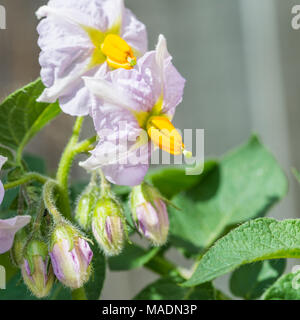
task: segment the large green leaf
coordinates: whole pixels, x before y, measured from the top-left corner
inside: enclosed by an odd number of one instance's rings
[[[38,103],[36,100],[45,88],[40,79],[37,80],[22,88],[12,94],[0,104],[0,144],[11,148],[15,150],[20,154],[30,139],[50,121],[60,113],[60,108],[58,103],[51,104],[47,103]]]
[[[10,253],[8,252],[5,253],[0,255],[0,266],[2,266],[5,268],[6,278],[6,279],[7,284],[16,273],[17,273],[18,269],[18,268],[14,266],[12,262],[10,257]]]
[[[215,300],[218,296],[217,292],[211,283],[206,283],[200,286],[195,287],[191,288],[185,288],[178,285],[173,277],[168,277],[164,278],[161,278],[149,285],[140,292],[133,300]]]
[[[211,280],[229,272],[234,270],[244,264],[270,259],[289,258],[300,258],[300,220],[290,220],[280,221],[270,218],[260,218],[255,220],[249,221],[235,229],[219,240],[204,254],[191,278],[182,285],[187,286],[194,286]]]
[[[281,277],[270,287],[266,290],[262,297],[263,300],[300,300],[300,286],[299,282],[300,278],[300,272],[295,272],[297,273],[290,273],[286,274]]]
[[[241,297],[248,300],[251,299],[255,299],[261,296],[265,290],[273,284],[282,274],[286,266],[286,259],[279,259],[277,260],[271,260],[259,261],[252,264],[247,264],[242,266],[238,269],[233,272],[230,279],[230,288],[232,293],[236,296]]]
[[[203,171],[201,175],[187,175],[184,168],[175,168],[177,167],[156,170],[150,171],[146,178],[148,180],[167,198],[170,199],[175,195],[183,191],[190,189],[201,182],[217,165],[217,162],[210,160],[205,163]]]
[[[125,248],[121,254],[117,256],[109,258],[108,262],[109,264],[109,268],[114,271],[120,271],[133,269],[141,267],[151,260],[158,252],[160,248],[156,247],[149,250],[146,250],[134,244],[127,244]]]
[[[181,247],[192,253],[200,252],[210,246],[221,236],[236,224],[264,215],[269,208],[286,194],[287,188],[287,181],[285,176],[278,164],[271,154],[266,150],[256,137],[252,137],[247,144],[227,155],[222,159],[219,166],[215,166],[200,182],[185,194],[181,194],[173,198],[172,202],[178,207],[182,209],[182,211],[169,207],[171,226],[171,240],[174,245]]]
[[[19,271],[7,284],[6,289],[0,291],[0,300],[38,300],[31,293],[27,288],[22,279],[21,274]]]

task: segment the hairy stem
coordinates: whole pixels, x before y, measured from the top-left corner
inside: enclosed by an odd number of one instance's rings
[[[19,186],[32,181],[36,181],[41,183],[44,184],[48,179],[47,177],[37,173],[33,172],[30,172],[26,174],[21,178],[15,181],[6,183],[4,186],[5,190],[11,189]]]
[[[79,137],[81,129],[82,124],[84,119],[83,117],[78,117],[75,122],[72,135],[62,155],[59,165],[56,178],[57,178],[58,183],[65,189],[69,188],[68,187],[68,182],[69,172],[73,161],[76,154],[75,147],[77,144]]]
[[[63,153],[59,164],[57,173],[56,177],[60,191],[59,205],[62,210],[64,214],[68,219],[72,219],[71,210],[71,206],[69,198],[68,188],[68,184],[69,174],[74,158],[76,154],[75,147],[78,141],[84,117],[78,117],[75,122],[72,135]]]
[[[45,206],[49,212],[52,216],[55,222],[58,222],[62,220],[62,217],[55,204],[54,198],[55,192],[55,190],[59,187],[56,181],[54,180],[48,180],[43,189],[43,198]]]

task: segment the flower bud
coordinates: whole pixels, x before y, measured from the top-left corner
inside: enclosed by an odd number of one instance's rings
[[[12,260],[16,266],[20,267],[22,265],[23,261],[23,252],[26,241],[28,236],[24,228],[20,229],[15,235],[14,242],[11,251],[11,256]]]
[[[166,205],[162,197],[156,189],[148,184],[144,182],[141,185],[137,186],[132,189],[131,198],[131,209],[133,216],[134,221],[140,233],[150,240],[153,244],[158,246],[164,244],[167,240],[168,233],[169,229],[169,220]]]
[[[75,212],[75,219],[76,221],[82,229],[88,231],[90,228],[91,224],[91,220],[93,212],[98,196],[100,193],[99,187],[95,189],[97,190],[90,190],[90,189],[84,192],[83,192],[78,201],[77,206]]]
[[[39,240],[31,240],[27,245],[24,251],[24,256],[23,263],[21,267],[22,276],[24,281],[27,286],[36,297],[41,298],[48,296],[52,288],[55,279],[52,267],[49,263],[48,249],[46,243]]]
[[[120,254],[124,246],[124,243],[127,235],[127,231],[121,207],[117,201],[111,197],[105,196],[98,201],[95,208],[92,220],[92,228],[94,236],[106,255],[111,256]]]
[[[76,229],[70,225],[66,223],[56,226],[51,236],[50,249],[50,256],[54,272],[57,278],[65,285],[73,289],[81,288],[89,279],[91,272],[91,268],[90,264],[93,256],[93,253],[88,243]]]

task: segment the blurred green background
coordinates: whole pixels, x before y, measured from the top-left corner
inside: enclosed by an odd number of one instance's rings
[[[205,129],[205,158],[219,156],[229,149],[247,140],[252,132],[259,133],[263,141],[275,155],[289,177],[290,191],[288,197],[270,213],[272,217],[283,218],[300,217],[300,189],[291,174],[291,167],[300,167],[300,153],[299,144],[300,94],[299,85],[300,63],[300,30],[296,31],[291,28],[291,8],[300,1],[287,0],[125,0],[126,5],[148,26],[149,48],[154,48],[160,32],[167,37],[169,50],[173,56],[175,65],[187,80],[183,104],[178,107],[175,119],[176,127],[183,129],[196,128]],[[0,97],[2,98],[15,89],[39,77],[38,53],[35,11],[40,6],[48,2],[39,0],[1,0],[0,4],[6,7],[7,15],[7,30],[0,30]],[[31,142],[28,151],[45,157],[50,170],[55,170],[58,159],[70,133],[73,118],[62,114]],[[144,270],[136,270],[131,272],[109,274],[103,294],[103,298],[131,298],[155,276]],[[188,265],[179,254],[172,252],[171,257],[181,263]],[[85,172],[79,168],[73,168],[74,177],[80,178]],[[216,282],[222,287],[226,286],[226,277]],[[86,133],[91,130],[87,124]]]

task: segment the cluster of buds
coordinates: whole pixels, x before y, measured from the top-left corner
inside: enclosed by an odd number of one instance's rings
[[[34,230],[29,233],[25,228],[16,233],[13,247],[11,252],[14,262],[20,267],[24,282],[33,294],[40,298],[48,296],[56,279],[66,286],[72,289],[80,288],[89,280],[92,270],[91,262],[93,257],[93,253],[89,245],[88,240],[77,228],[63,218],[57,210],[55,214],[49,206],[48,211],[52,213],[53,224],[50,228],[50,237],[48,245],[44,240],[40,230],[35,234]],[[103,252],[108,256],[112,256],[120,254],[128,237],[126,221],[122,207],[110,189],[110,185],[101,173],[101,187],[95,177],[79,198],[75,214],[75,219],[82,229],[86,231],[92,231],[93,235]],[[155,246],[163,245],[167,241],[169,222],[165,200],[155,188],[145,182],[137,186],[133,187],[130,198],[131,210],[134,222],[139,233],[145,237]]]
[[[59,223],[54,225],[51,235],[49,246],[40,237],[34,238],[26,233],[23,229],[18,232],[15,237],[14,244],[11,251],[11,255],[14,262],[21,270],[24,282],[30,290],[36,297],[41,298],[48,296],[54,284],[55,277],[66,286],[72,289],[76,289],[82,287],[89,279],[91,272],[91,262],[93,253],[85,237],[74,227],[63,220]]]
[[[120,254],[124,246],[127,235],[127,230],[122,208],[118,201],[110,190],[110,185],[100,171],[101,181],[101,188],[98,187],[97,180],[94,176],[89,185],[80,196],[76,209],[75,218],[77,222],[84,230],[88,231],[91,229],[94,236],[100,247],[106,255],[111,256]]]
[[[79,225],[87,231],[92,229],[92,232],[100,247],[106,255],[111,256],[120,254],[124,246],[127,236],[126,220],[124,216],[122,207],[110,190],[110,186],[104,176],[100,172],[101,180],[101,193],[95,181],[83,192],[79,199],[75,217]],[[134,222],[139,233],[148,239],[153,245],[158,246],[165,244],[167,240],[169,228],[169,222],[166,201],[156,189],[144,181],[143,183],[132,188],[130,199],[131,210]]]

